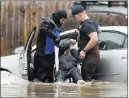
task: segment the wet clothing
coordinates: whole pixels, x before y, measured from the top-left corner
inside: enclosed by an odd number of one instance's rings
[[[59,71],[57,77],[57,81],[65,81],[66,79],[71,77],[75,83],[79,80],[82,80],[81,74],[79,69],[77,67],[78,60],[79,58],[79,54],[77,50],[76,49],[72,49],[71,51],[70,49],[70,54],[62,54],[59,58]]]
[[[64,82],[66,79],[71,78],[72,78],[73,82],[76,83],[77,83],[78,80],[82,80],[81,74],[79,69],[77,67],[73,67],[71,70],[65,69],[59,69],[58,75],[57,76],[57,80],[55,81],[60,81]]]
[[[59,38],[60,30],[58,28],[50,18],[43,18],[41,22],[38,34],[37,41],[37,45],[36,54],[42,56],[45,54],[50,54],[54,53],[54,44],[55,46],[54,41],[55,40],[58,38]]]
[[[53,82],[53,70],[55,62],[54,46],[55,44],[56,39],[60,39],[59,38],[60,31],[53,21],[49,18],[43,18],[40,25],[37,39],[37,45],[36,52],[34,58],[34,71],[35,77],[37,77],[40,81],[45,82]]]
[[[86,53],[86,57],[84,59],[82,63],[83,63],[81,68],[82,76],[84,80],[90,80],[92,79],[92,75],[95,71],[96,68],[99,63],[100,58],[99,49],[99,45],[97,41],[97,44],[91,49]],[[90,39],[88,35],[93,32],[97,32],[98,34],[98,24],[89,19],[86,20],[81,23],[80,34],[80,39],[79,43],[80,51],[83,50],[89,41]]]
[[[34,71],[35,69],[34,73],[35,71],[35,77],[39,79],[41,81],[47,83],[53,82],[54,81],[53,78],[53,72],[55,61],[55,59],[54,54],[48,54],[43,56],[35,55],[34,60],[35,58],[34,64],[35,62],[35,66]]]

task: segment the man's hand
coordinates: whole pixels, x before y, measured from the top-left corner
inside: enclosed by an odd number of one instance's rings
[[[76,44],[76,40],[72,39],[71,39],[67,42],[70,43],[69,49],[71,49],[69,50],[73,49],[74,45]]]
[[[84,59],[86,55],[86,53],[82,50],[80,53],[80,59]]]
[[[72,39],[71,38],[68,42],[68,43],[73,44],[77,43],[76,42],[76,40]]]

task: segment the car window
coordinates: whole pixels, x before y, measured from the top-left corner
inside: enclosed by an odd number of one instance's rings
[[[123,44],[123,40],[124,42],[125,35],[122,34],[117,32],[109,31],[102,31],[101,35],[100,33],[99,39],[100,41],[104,41],[106,45],[107,49],[107,50],[114,49],[119,49],[123,47],[121,47]]]
[[[123,48],[127,48],[127,38],[126,36],[123,46]]]

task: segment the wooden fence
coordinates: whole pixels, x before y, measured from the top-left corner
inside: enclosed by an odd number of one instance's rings
[[[13,49],[19,46],[21,46],[25,45],[26,42],[28,37],[29,32],[31,31],[34,26],[39,27],[39,22],[43,16],[49,16],[55,11],[59,9],[64,9],[68,11],[69,12],[71,5],[72,7],[73,1],[1,1],[1,22],[0,20],[1,26],[1,55],[9,55],[11,54]]]

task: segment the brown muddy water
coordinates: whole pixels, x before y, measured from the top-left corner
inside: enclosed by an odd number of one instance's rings
[[[88,82],[84,85],[78,85],[73,83],[69,83],[53,84],[37,82],[29,82],[25,80],[19,78],[15,76],[14,75],[7,72],[1,72],[1,97],[85,97],[87,96],[92,98],[93,97],[117,97],[115,98],[122,97],[127,97],[127,83],[110,82],[106,82],[96,81]]]

